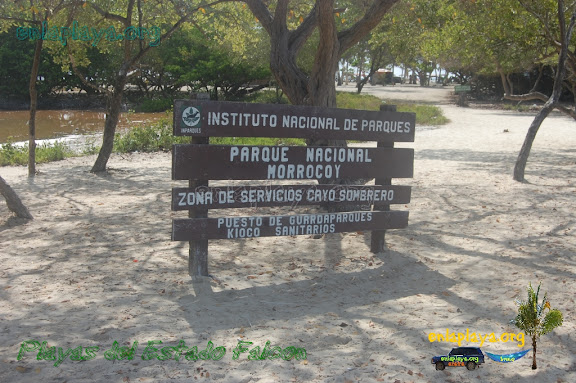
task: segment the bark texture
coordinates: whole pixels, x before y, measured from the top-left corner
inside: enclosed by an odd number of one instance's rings
[[[112,152],[113,148],[116,127],[120,117],[124,87],[127,81],[127,76],[122,76],[116,79],[114,86],[114,90],[108,94],[105,124],[103,135],[103,142],[97,158],[90,172],[101,172],[106,170],[107,163]]]
[[[29,147],[28,170],[28,177],[34,177],[36,173],[35,159],[36,139],[36,128],[35,124],[36,120],[37,102],[37,94],[36,83],[38,75],[40,62],[40,56],[43,44],[43,39],[38,39],[36,43],[32,67],[30,75],[29,91],[30,97],[30,117],[28,122],[29,128]]]
[[[18,218],[34,219],[30,213],[14,190],[10,186],[1,176],[0,179],[0,194],[2,194],[6,201],[8,209],[14,213],[15,213]]]

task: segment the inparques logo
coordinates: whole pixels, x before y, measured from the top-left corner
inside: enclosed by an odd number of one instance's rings
[[[150,47],[157,47],[160,43],[161,33],[161,29],[155,25],[150,28],[130,26],[117,32],[113,25],[106,28],[88,28],[88,26],[79,26],[77,21],[73,21],[71,27],[67,27],[49,26],[47,21],[43,21],[40,28],[34,27],[18,27],[16,30],[16,36],[19,41],[30,40],[41,40],[60,41],[63,46],[66,46],[69,39],[75,40],[88,41],[92,42],[91,46],[96,46],[103,38],[108,41],[135,40],[137,39],[142,40],[148,39]]]
[[[521,332],[516,334],[504,332],[498,338],[494,332],[487,334],[472,332],[467,328],[465,333],[459,332],[457,333],[447,328],[445,333],[438,333],[432,332],[427,335],[430,342],[444,342],[457,343],[459,347],[463,341],[470,343],[478,343],[481,348],[486,341],[493,343],[501,342],[505,343],[510,342],[518,342],[517,346],[520,348],[524,346],[525,342],[525,334]]]

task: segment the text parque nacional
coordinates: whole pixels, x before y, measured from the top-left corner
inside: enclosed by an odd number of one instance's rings
[[[306,149],[306,163],[317,163],[308,165],[300,164],[282,164],[289,162],[289,155],[290,147],[260,146],[233,146],[230,149],[229,162],[247,162],[282,163],[280,164],[268,164],[267,179],[295,179],[340,178],[340,172],[341,166],[336,163],[371,163],[372,159],[369,155],[369,150],[365,148],[329,147],[314,147]]]

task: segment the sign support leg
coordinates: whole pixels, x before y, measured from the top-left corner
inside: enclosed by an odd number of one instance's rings
[[[209,276],[208,267],[208,240],[196,240],[194,241],[189,241],[189,260],[188,264],[189,274],[191,277],[200,276]],[[204,208],[198,208],[190,209],[188,214],[189,218],[208,218],[208,209]],[[209,180],[189,180],[189,187],[194,190],[199,187],[208,187]],[[190,140],[192,144],[209,144],[209,138],[200,138],[194,137]]]
[[[385,238],[386,230],[371,231],[371,252],[376,254],[384,251],[385,247]],[[391,178],[375,178],[375,185],[391,185]],[[385,111],[396,112],[397,109],[395,105],[380,105],[380,111]],[[382,205],[378,206],[374,205],[373,210],[376,211],[390,211],[390,204],[386,205]],[[378,148],[385,147],[390,148],[395,147],[393,143],[378,141],[377,146]]]

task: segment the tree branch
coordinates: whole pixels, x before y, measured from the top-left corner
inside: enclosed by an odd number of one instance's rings
[[[317,4],[315,4],[314,7],[306,17],[303,22],[299,25],[297,29],[289,33],[289,44],[290,48],[296,52],[298,52],[311,35],[318,24],[318,17]]]
[[[37,25],[41,25],[41,21],[37,20],[23,19],[24,18],[13,17],[1,16],[0,14],[0,19],[10,21],[24,23],[28,23]]]
[[[389,11],[392,6],[396,4],[399,0],[374,0],[372,4],[363,17],[350,28],[339,33],[338,34],[338,38],[340,42],[340,56],[359,41],[369,32],[375,27],[377,26],[385,14]]]
[[[114,20],[118,21],[124,25],[126,25],[128,19],[119,15],[109,13],[109,12],[105,11],[96,4],[94,2],[90,2],[90,4],[94,10],[105,18],[105,19]]]
[[[273,18],[267,7],[262,0],[243,0],[248,6],[254,15],[259,21],[267,32],[271,34],[272,30],[272,26]]]
[[[72,68],[73,71],[83,84],[99,92],[104,92],[102,93],[109,94],[109,90],[105,88],[100,87],[89,82],[86,78],[79,70],[76,65],[76,63],[69,44],[67,44],[68,53],[70,61]]]

